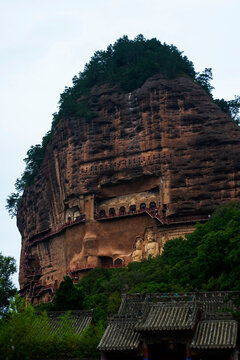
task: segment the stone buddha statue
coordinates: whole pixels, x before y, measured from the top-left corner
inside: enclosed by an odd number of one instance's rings
[[[144,248],[144,258],[146,258],[146,260],[149,256],[154,257],[158,255],[159,253],[159,245],[156,241],[154,237],[153,231],[151,230],[150,229],[147,233],[146,238],[146,242]]]
[[[131,260],[132,262],[136,261],[139,262],[141,261],[143,256],[142,245],[142,237],[138,236],[137,238],[136,236],[136,240],[133,253],[132,252]]]

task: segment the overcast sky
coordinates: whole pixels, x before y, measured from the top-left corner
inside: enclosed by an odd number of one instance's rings
[[[0,251],[5,255],[13,256],[19,265],[21,238],[16,226],[16,219],[11,220],[5,208],[7,196],[14,191],[14,183],[24,170],[23,159],[31,145],[39,143],[51,125],[52,115],[57,109],[59,97],[65,86],[70,86],[73,76],[83,70],[84,65],[97,50],[104,49],[123,35],[128,35],[132,39],[138,34],[143,34],[147,38],[155,37],[161,41],[177,46],[194,63],[196,72],[208,67],[213,69],[214,97],[219,98],[232,99],[235,94],[240,94],[240,73],[239,69],[240,49],[239,43],[240,27],[240,0],[234,0],[83,0],[0,0],[0,46],[1,50],[0,63],[0,154],[1,158],[0,209]],[[17,273],[13,279],[17,286]]]

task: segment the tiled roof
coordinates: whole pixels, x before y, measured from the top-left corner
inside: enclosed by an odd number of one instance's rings
[[[104,351],[125,350],[136,350],[140,342],[140,334],[135,331],[135,325],[138,318],[120,317],[116,317],[109,321],[109,322],[106,330],[98,346],[98,350]]]
[[[32,331],[43,331],[47,328],[51,334],[55,333],[60,336],[71,333],[73,334],[80,335],[87,327],[91,323],[92,319],[92,310],[83,310],[79,311],[72,311],[67,314],[67,312],[57,311],[52,312],[48,312],[47,317],[45,319],[38,315],[35,320],[32,324]]]
[[[86,329],[92,320],[92,311],[90,310],[82,310],[80,311],[71,311],[71,313],[67,316],[63,316],[67,313],[63,312],[48,312],[48,315],[50,327],[52,331],[53,332],[59,329],[60,324],[61,322],[61,327],[63,333],[65,328],[67,332],[67,327],[71,329],[72,330],[74,334],[76,334],[80,335],[84,329]]]
[[[199,293],[190,292],[186,293],[163,293],[127,294],[123,295],[121,305],[119,309],[119,314],[123,315],[130,314],[134,314],[137,316],[147,310],[151,304],[158,303],[156,304],[166,303],[166,302],[171,304],[181,302],[194,302],[198,301],[202,304],[201,308],[206,312],[212,312],[221,311],[224,309],[229,308],[234,309],[233,301],[228,299],[232,296],[234,297],[235,292],[205,292]]]
[[[188,293],[180,294],[176,293],[136,294],[127,294],[123,295],[122,302],[117,316],[110,321],[108,326],[98,347],[100,351],[134,350],[140,345],[140,336],[144,336],[144,332],[165,331],[178,331],[193,330],[197,324],[191,347],[196,348],[234,348],[236,344],[237,332],[237,322],[233,320],[231,314],[226,312],[227,309],[235,309],[233,302],[234,292],[208,292],[206,293]]]
[[[235,310],[236,308],[233,301],[231,300],[225,301],[223,298],[221,301],[217,299],[217,300],[206,299],[205,301],[203,300],[200,302],[202,303],[201,307],[204,312],[207,313],[225,312],[230,309]]]
[[[145,309],[148,304],[146,301],[146,295],[144,294],[138,293],[140,294],[124,294],[122,297],[122,302],[120,306],[118,314],[123,315],[128,315],[132,316],[133,315],[138,316],[143,313]]]
[[[236,344],[237,336],[237,321],[233,320],[203,320],[205,321],[200,321],[198,325],[193,339],[191,345],[192,348],[204,349],[229,348],[235,348]]]
[[[183,304],[171,305],[166,303],[164,304],[152,305],[147,316],[144,320],[140,320],[138,324],[136,325],[136,329],[140,331],[144,331],[181,330],[188,330],[193,328],[195,324],[197,319],[198,309],[197,304],[190,303],[188,304]]]

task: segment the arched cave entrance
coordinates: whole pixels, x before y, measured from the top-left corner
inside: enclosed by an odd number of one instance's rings
[[[114,208],[110,208],[109,210],[109,214],[110,216],[114,216],[115,214],[115,209]]]
[[[117,267],[122,267],[123,263],[122,259],[118,258],[114,261],[114,266]]]
[[[119,210],[119,214],[122,215],[124,215],[126,210],[125,211],[125,207],[123,206],[121,206]]]
[[[70,222],[75,221],[80,219],[81,215],[81,211],[78,205],[77,205],[73,207],[69,208],[67,204],[65,204],[65,216],[66,222]]]
[[[130,205],[129,210],[131,212],[135,212],[136,210],[136,205]]]
[[[156,203],[153,201],[149,203],[151,204],[149,205],[150,209],[155,209],[156,207]]]
[[[146,204],[145,203],[141,203],[140,206],[140,210],[144,210],[146,208]]]
[[[100,256],[99,258],[100,262],[100,266],[104,268],[112,267],[113,265],[113,259],[111,257],[105,256]]]
[[[74,207],[73,210],[73,221],[79,220],[80,218],[80,210],[78,206],[76,207]]]

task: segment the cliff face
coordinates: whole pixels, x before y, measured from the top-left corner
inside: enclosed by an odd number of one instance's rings
[[[209,98],[203,89],[186,77],[167,80],[156,74],[140,88],[129,94],[120,93],[117,88],[111,88],[106,85],[92,89],[92,95],[88,103],[89,108],[98,115],[90,120],[82,117],[70,118],[60,121],[55,130],[52,141],[48,146],[44,162],[33,186],[27,188],[19,207],[17,222],[23,240],[20,270],[20,283],[27,288],[30,277],[25,270],[39,272],[38,279],[45,280],[60,281],[67,271],[74,267],[81,268],[111,263],[118,260],[121,264],[161,252],[162,246],[166,239],[192,231],[193,218],[210,214],[217,205],[225,201],[239,199],[240,191],[240,130]],[[32,260],[26,264],[26,258],[30,256],[30,247]],[[182,218],[179,222],[173,221]]]

